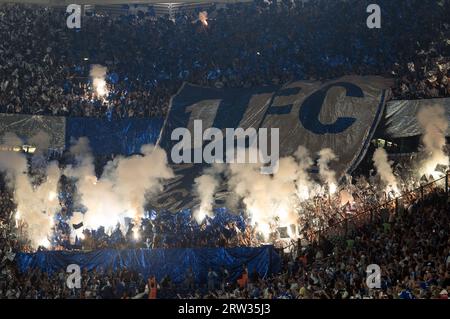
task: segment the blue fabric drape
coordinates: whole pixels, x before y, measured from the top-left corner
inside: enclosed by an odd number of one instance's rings
[[[206,282],[207,273],[209,268],[219,271],[222,265],[229,271],[232,280],[235,280],[241,276],[243,264],[247,264],[250,275],[255,269],[262,278],[274,273],[278,273],[281,269],[281,259],[271,245],[255,248],[244,247],[234,248],[203,248],[181,249],[129,249],[123,250],[107,249],[88,252],[52,251],[44,251],[33,253],[17,253],[16,260],[20,271],[25,272],[30,268],[38,268],[50,274],[62,269],[65,271],[70,264],[77,264],[83,269],[90,271],[94,269],[105,270],[111,268],[115,270],[125,267],[139,272],[146,278],[152,275],[156,276],[157,280],[161,280],[165,275],[169,275],[174,283],[180,283],[184,281],[187,270],[191,267],[197,282]]]
[[[96,154],[105,154],[103,155],[115,154],[130,155],[139,152],[142,145],[149,144],[156,144],[164,119],[161,117],[153,118],[134,118],[109,121],[107,119],[93,118],[66,118],[66,148],[70,147],[72,141],[82,137],[88,137],[92,150]]]

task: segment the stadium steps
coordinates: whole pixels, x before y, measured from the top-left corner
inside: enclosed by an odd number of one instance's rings
[[[176,13],[182,10],[187,11],[193,11],[200,8],[205,8],[210,7],[213,3],[156,3],[154,4],[146,4],[112,5],[90,5],[86,6],[86,12],[90,12],[107,13],[111,15],[123,15],[137,13],[138,11],[147,12],[150,7],[153,7],[156,16],[172,16]]]

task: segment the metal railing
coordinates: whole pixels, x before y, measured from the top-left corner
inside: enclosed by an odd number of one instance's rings
[[[343,219],[332,225],[323,228],[313,232],[308,241],[315,242],[320,241],[320,238],[331,236],[347,236],[349,232],[349,224],[353,222],[356,225],[358,220],[364,219],[369,222],[373,222],[375,217],[374,214],[380,212],[380,210],[385,209],[393,208],[394,212],[398,214],[400,198],[401,199],[418,193],[421,200],[423,200],[428,189],[434,189],[434,186],[443,181],[445,182],[443,188],[447,197],[449,194],[449,177],[450,171],[447,171],[444,176],[410,191],[404,193],[390,200],[388,200],[381,204],[372,207],[361,212]],[[363,221],[360,225],[365,223]],[[391,214],[392,210],[388,213]]]

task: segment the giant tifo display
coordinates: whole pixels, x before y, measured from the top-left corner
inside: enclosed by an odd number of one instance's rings
[[[450,0],[345,0],[262,0],[160,3],[155,0],[119,3],[115,0],[85,0],[83,4],[36,0],[37,5],[0,3],[0,299],[118,298],[317,299],[447,299],[450,286],[450,212],[449,189],[450,168],[448,143],[450,114]],[[189,313],[188,302],[177,313]]]
[[[37,146],[29,165],[26,155],[18,152],[1,152],[1,168],[14,191],[16,225],[20,238],[29,240],[30,248],[37,249],[40,245],[49,249],[74,248],[86,235],[91,236],[124,237],[125,245],[161,247],[190,243],[196,245],[202,238],[184,239],[186,229],[212,227],[217,214],[218,223],[239,238],[235,244],[242,245],[245,238],[249,247],[280,240],[279,231],[286,231],[289,238],[311,240],[312,233],[338,222],[354,211],[365,210],[416,188],[424,181],[429,182],[444,176],[448,165],[445,137],[448,131],[448,99],[425,100],[413,109],[413,102],[402,101],[385,104],[389,93],[389,81],[379,77],[347,77],[327,82],[294,82],[287,86],[256,89],[210,89],[185,84],[171,100],[170,108],[159,134],[151,133],[153,144],[144,144],[148,139],[148,128],[153,122],[158,130],[162,125],[148,119],[148,125],[136,125],[137,129],[125,131],[122,138],[130,145],[123,148],[139,150],[136,154],[115,156],[96,171],[93,150],[87,137],[71,136],[71,130],[51,131],[52,138],[37,126],[28,131],[14,121],[7,122],[4,144],[14,148],[28,143]],[[421,149],[418,157],[409,163],[410,171],[395,172],[384,148],[378,147],[371,156],[377,174],[368,178],[355,176],[357,184],[352,180],[351,173],[364,157],[380,122],[395,136],[421,135]],[[279,151],[268,148],[266,154],[277,153],[270,163],[261,163],[261,129],[278,129]],[[46,158],[44,152],[50,140],[67,140],[67,154],[70,159],[63,166]],[[249,157],[255,151],[258,156],[256,162],[238,163],[237,156]],[[171,229],[158,229],[159,219],[174,223],[178,226]],[[102,139],[100,133],[94,142],[102,147],[111,142],[108,134]],[[17,125],[17,132],[30,136],[25,143],[12,133]],[[269,165],[278,167],[266,175],[260,170]],[[212,159],[209,164],[204,161],[209,149]],[[39,183],[30,171],[39,171]],[[175,136],[174,131],[186,128],[180,136]],[[70,127],[72,119],[66,119],[65,127]],[[174,163],[177,154],[182,154],[178,163]],[[212,129],[216,129],[215,134],[205,137]],[[101,121],[97,121],[97,129],[102,130]],[[273,140],[271,134],[266,134],[266,140]],[[64,190],[69,184],[73,193]],[[230,157],[229,139],[233,146]],[[395,123],[396,127],[389,127],[389,121]]]

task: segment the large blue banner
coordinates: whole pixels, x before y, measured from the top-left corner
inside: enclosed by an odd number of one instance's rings
[[[204,248],[182,249],[131,249],[121,250],[107,249],[88,252],[52,251],[42,251],[34,253],[18,253],[16,259],[20,272],[25,272],[31,268],[38,268],[49,273],[53,273],[62,270],[66,271],[68,265],[73,264],[79,265],[81,269],[94,270],[106,270],[110,268],[114,270],[126,268],[137,271],[146,278],[152,275],[156,276],[158,281],[168,274],[174,283],[182,283],[185,279],[185,273],[191,268],[198,282],[206,282],[206,278],[209,268],[219,271],[222,265],[229,271],[231,280],[236,280],[242,273],[243,265],[247,265],[250,273],[256,270],[260,276],[265,277],[273,273],[278,273],[281,269],[281,259],[271,245],[255,248],[242,247],[238,248]]]
[[[156,118],[138,118],[114,120],[110,121],[106,119],[92,118],[66,118],[66,146],[69,147],[72,141],[82,137],[88,137],[92,149],[95,154],[117,154],[128,155],[138,153],[142,145],[156,143],[163,123],[163,118],[158,117]]]

